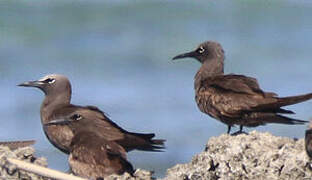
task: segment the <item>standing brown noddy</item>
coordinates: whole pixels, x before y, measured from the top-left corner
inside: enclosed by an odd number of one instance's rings
[[[79,106],[70,104],[71,96],[71,84],[66,76],[57,74],[52,74],[44,77],[39,80],[26,82],[18,85],[20,86],[40,88],[45,94],[45,98],[41,106],[40,112],[42,125],[45,124],[52,120],[65,117],[77,110],[88,111],[90,116],[90,123],[94,123],[98,126],[97,130],[104,136],[106,140],[115,141],[128,151],[134,150],[134,149],[146,151],[159,151],[164,148],[164,140],[158,139],[151,139],[156,135],[152,133],[148,134],[134,133],[124,130],[111,120],[100,110],[94,106]],[[44,132],[51,143],[56,147],[65,153],[69,153],[69,147],[73,134],[69,127],[65,126],[49,126],[47,127],[43,126]]]
[[[35,140],[24,140],[20,141],[8,141],[0,142],[0,146],[5,146],[9,147],[9,149],[13,150],[24,147],[32,145],[35,143]]]
[[[189,57],[198,60],[202,65],[195,77],[195,99],[198,106],[201,111],[222,122],[228,125],[228,129],[227,133],[230,133],[231,126],[236,125],[240,126],[238,133],[242,132],[243,126],[254,127],[268,123],[295,124],[302,124],[306,122],[301,120],[293,119],[280,114],[293,114],[294,112],[280,108],[281,107],[298,103],[308,100],[312,98],[312,93],[297,96],[285,97],[277,97],[277,94],[270,92],[265,92],[260,88],[256,79],[242,75],[229,74],[227,75],[224,74],[224,50],[218,42],[208,41],[199,45],[197,49],[193,51],[179,55],[174,57],[173,60]]]
[[[312,159],[312,119],[311,121],[308,128],[305,133],[305,146],[306,152],[310,159]]]
[[[113,141],[108,141],[104,138],[100,132],[95,130],[96,126],[92,123],[90,123],[90,119],[88,119],[91,114],[87,111],[82,110],[78,110],[67,116],[61,119],[53,120],[43,125],[47,127],[52,125],[57,126],[65,126],[69,127],[72,131],[74,135],[70,144],[69,151],[70,149],[70,155],[68,160],[71,169],[74,174],[85,178],[98,179],[103,178],[112,174],[123,174],[125,171],[132,175],[134,171],[132,165],[127,161],[125,149]]]

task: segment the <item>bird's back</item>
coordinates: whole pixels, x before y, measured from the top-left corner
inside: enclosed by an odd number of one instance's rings
[[[256,126],[268,123],[281,123],[290,124],[294,121],[289,118],[285,118],[282,116],[277,116],[276,113],[287,114],[294,112],[287,110],[281,108],[282,106],[301,102],[310,98],[309,95],[283,98],[279,98],[275,93],[265,92],[260,88],[256,79],[241,75],[228,74],[230,75],[224,75],[210,76],[197,80],[197,84],[195,84],[196,96],[196,101],[200,110],[221,121],[229,125],[237,124],[247,126]]]

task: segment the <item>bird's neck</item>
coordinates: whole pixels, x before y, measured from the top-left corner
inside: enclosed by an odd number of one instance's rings
[[[224,60],[219,58],[213,58],[215,59],[208,60],[203,63],[200,69],[202,72],[203,70],[205,75],[206,74],[208,76],[220,75],[224,74]]]
[[[204,62],[201,67],[197,73],[195,77],[195,79],[202,78],[211,77],[209,76],[223,75],[224,73],[224,63],[223,59],[216,58]]]
[[[41,108],[40,112],[41,116],[41,121],[44,123],[48,122],[49,118],[54,110],[63,106],[66,106],[70,104],[71,97],[71,93],[60,93],[62,94],[52,95],[46,95],[46,96],[42,104],[41,103]]]
[[[199,86],[200,87],[202,81],[209,77],[220,75],[223,75],[224,73],[224,63],[223,59],[216,58],[204,62],[201,67],[198,71],[195,76],[195,88],[196,90]]]

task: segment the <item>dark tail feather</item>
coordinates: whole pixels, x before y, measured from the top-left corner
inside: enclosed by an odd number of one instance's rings
[[[163,149],[165,149],[164,142],[167,140],[159,139],[155,139],[153,140],[149,140],[150,143],[146,146],[142,146],[139,148],[137,149],[140,150],[146,151],[159,152],[163,152]]]
[[[282,97],[274,97],[275,101],[274,99],[273,102],[263,103],[265,104],[260,104],[256,107],[253,109],[263,111],[268,110],[272,112],[272,111],[276,111],[276,113],[285,113],[292,114],[293,112],[279,108],[281,107],[289,105],[295,104],[306,101],[310,99],[312,99],[312,93],[308,93],[310,94],[298,95],[299,96]]]
[[[246,124],[242,124],[242,125],[250,127],[256,127],[254,126],[264,125],[268,123],[289,124],[287,125],[296,125],[308,123],[310,121],[307,121],[295,119],[281,115],[277,114],[269,113],[254,113],[252,118],[249,118],[247,119],[248,123]]]
[[[293,111],[280,108],[278,109],[277,110],[276,108],[275,113],[290,114],[295,114]]]
[[[286,97],[278,98],[278,102],[276,103],[275,104],[276,107],[280,107],[290,105],[295,104],[306,101],[312,98],[312,93],[308,93],[310,94],[307,94],[295,96]]]
[[[162,152],[162,149],[165,149],[164,142],[167,140],[159,139],[151,139],[155,137],[155,134],[151,133],[149,134],[133,133],[129,133],[127,136],[128,146],[129,144],[128,148],[125,149],[128,151],[130,151],[134,149],[145,151],[160,152]]]
[[[304,124],[308,122],[310,121],[307,121],[301,120],[290,118],[285,116],[279,115],[274,115],[276,116],[272,116],[264,118],[263,121],[265,123],[273,123],[286,124],[291,125]]]

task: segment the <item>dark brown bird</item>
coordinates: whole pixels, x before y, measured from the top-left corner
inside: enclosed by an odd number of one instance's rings
[[[61,119],[71,114],[77,110],[87,111],[89,122],[95,124],[95,131],[99,132],[109,141],[115,141],[128,151],[134,150],[134,149],[146,151],[161,151],[164,147],[164,140],[152,138],[156,135],[152,133],[148,134],[134,133],[124,130],[111,120],[100,110],[96,107],[92,106],[79,106],[70,104],[71,96],[71,85],[69,81],[65,76],[56,74],[48,75],[36,81],[31,81],[20,84],[19,86],[34,87],[41,89],[45,94],[45,98],[41,106],[40,112],[42,124],[45,124],[55,119]],[[69,153],[69,147],[73,134],[68,126],[50,126],[46,127],[44,126],[43,128],[46,135],[50,142],[56,147],[65,153]]]
[[[6,146],[10,148],[12,150],[13,150],[24,147],[32,145],[35,143],[35,140],[25,140],[21,141],[10,141],[0,142],[0,146]]]
[[[306,152],[310,159],[312,159],[312,121],[311,121],[308,128],[305,133],[305,146]]]
[[[219,43],[211,41],[207,41],[199,45],[197,49],[193,51],[179,55],[173,58],[173,60],[189,57],[198,60],[202,65],[195,77],[195,99],[200,110],[214,118],[228,125],[228,129],[227,133],[230,133],[231,127],[234,125],[239,125],[241,129],[237,132],[242,132],[243,126],[252,127],[263,125],[267,123],[296,124],[302,124],[308,122],[287,117],[281,114],[293,114],[294,112],[280,108],[281,107],[298,103],[308,100],[312,98],[312,93],[297,96],[285,97],[278,97],[275,93],[269,92],[265,92],[260,88],[256,79],[242,75],[229,74],[227,75],[224,74],[224,51]]]
[[[99,131],[95,131],[93,127],[97,127],[92,123],[90,123],[91,120],[87,118],[90,113],[84,110],[80,111],[79,110],[62,119],[54,120],[49,122],[44,126],[65,126],[69,127],[72,131],[74,135],[71,142],[69,147],[70,153],[68,161],[71,169],[74,174],[85,178],[92,179],[99,179],[103,178],[112,174],[123,174],[125,171],[132,175],[134,171],[132,165],[127,161],[125,149],[116,143],[112,141],[107,141],[102,135]]]

